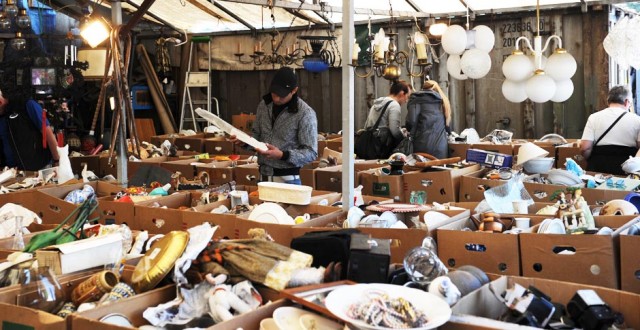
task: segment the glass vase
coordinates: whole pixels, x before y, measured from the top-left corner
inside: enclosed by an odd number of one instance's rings
[[[55,275],[47,266],[35,268],[27,268],[21,269],[20,277],[21,291],[17,298],[17,305],[52,313],[58,312],[66,301],[64,292]]]

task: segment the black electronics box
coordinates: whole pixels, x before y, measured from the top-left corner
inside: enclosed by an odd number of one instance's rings
[[[349,264],[347,278],[358,283],[387,283],[390,260],[390,239],[380,239],[372,238],[366,234],[361,234],[357,233],[351,235]]]

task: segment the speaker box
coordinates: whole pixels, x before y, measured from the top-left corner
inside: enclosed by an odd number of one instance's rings
[[[372,238],[368,235],[364,234],[351,234],[350,253],[347,278],[358,283],[387,283],[388,272],[390,261],[390,240],[386,239],[380,239]]]

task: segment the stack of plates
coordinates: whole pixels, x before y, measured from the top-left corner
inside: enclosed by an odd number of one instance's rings
[[[561,219],[547,219],[542,222],[539,227],[537,233],[540,234],[566,234],[566,231],[563,223]]]
[[[553,169],[548,172],[547,179],[553,184],[561,185],[570,186],[582,185],[583,183],[580,177],[569,171],[560,169]]]

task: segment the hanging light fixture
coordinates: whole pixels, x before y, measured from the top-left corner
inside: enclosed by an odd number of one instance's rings
[[[9,16],[3,11],[4,12],[0,12],[0,31],[9,31],[11,28],[11,20]]]
[[[397,49],[396,40],[398,33],[392,32],[385,32],[384,28],[380,28],[375,35],[371,33],[371,21],[368,25],[369,31],[369,42],[371,51],[365,49],[367,61],[360,66],[359,59],[360,46],[356,42],[352,56],[352,65],[357,76],[362,78],[366,78],[374,74],[378,77],[382,77],[388,80],[398,80],[402,73],[402,66],[406,69],[408,75],[412,77],[421,77],[427,74],[432,65],[428,57],[427,46],[431,46],[428,39],[421,31],[416,31],[412,36],[408,37],[409,48],[409,52]],[[390,2],[390,18],[389,31],[393,31],[394,22],[393,10]],[[365,73],[358,73],[358,67],[364,67]],[[417,70],[413,69],[413,65],[418,66]]]
[[[7,16],[11,18],[15,17],[18,13],[19,10],[16,4],[15,5],[15,0],[6,0],[6,3],[4,7],[4,12]]]
[[[31,20],[27,14],[27,10],[25,9],[20,9],[17,17],[16,18],[16,25],[21,29],[26,29],[30,28],[31,24]]]
[[[456,80],[479,79],[485,76],[491,70],[491,60],[489,53],[493,48],[495,41],[495,37],[493,32],[489,27],[482,25],[475,26],[472,30],[469,30],[469,15],[467,7],[467,30],[459,25],[450,25],[442,35],[442,46],[444,50],[448,55],[447,66],[448,73]]]
[[[429,34],[435,37],[441,37],[448,27],[447,23],[443,21],[438,21],[432,18],[428,19],[428,30]]]
[[[510,56],[505,59],[502,68],[505,79],[502,86],[502,93],[508,101],[515,103],[524,102],[527,98],[536,103],[543,103],[550,100],[554,102],[564,102],[572,95],[574,88],[571,78],[577,70],[577,64],[572,55],[562,48],[562,40],[558,35],[553,35],[548,38],[543,49],[540,33],[540,23],[539,0],[536,6],[536,14],[538,30],[532,46],[528,38],[522,36],[516,39],[515,49]],[[547,60],[543,55],[549,45],[550,41],[555,39],[558,46]],[[533,55],[533,61],[521,51],[519,47],[520,41],[524,41],[527,48]]]
[[[19,51],[24,50],[26,47],[26,41],[23,37],[22,32],[16,32],[15,37],[15,38],[10,41],[10,44],[12,48]]]
[[[94,48],[104,41],[109,37],[109,30],[104,22],[100,19],[94,19],[92,20],[87,20],[81,28],[80,34],[83,38],[89,45],[92,48]]]

